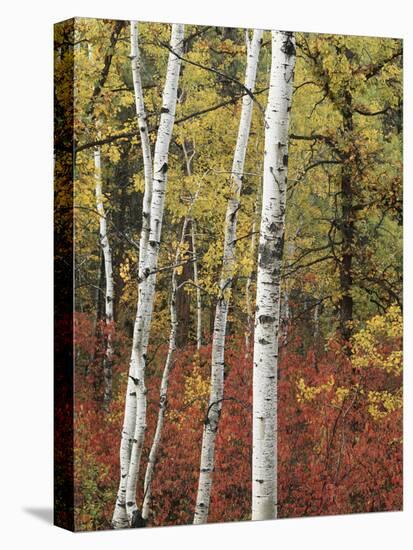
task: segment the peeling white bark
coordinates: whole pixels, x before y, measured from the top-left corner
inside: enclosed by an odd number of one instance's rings
[[[225,224],[223,263],[220,281],[220,291],[216,308],[212,348],[211,373],[211,385],[209,403],[203,433],[198,490],[194,518],[194,524],[206,523],[208,518],[214,465],[215,444],[224,393],[224,354],[227,317],[233,277],[236,264],[235,250],[236,240],[237,214],[240,204],[240,196],[242,187],[244,166],[253,109],[253,98],[246,94],[243,98],[240,121],[231,174],[231,195],[228,201]],[[255,29],[251,42],[247,33],[247,64],[245,76],[245,87],[252,92],[254,91],[260,49],[262,41],[263,31]]]
[[[140,514],[136,502],[136,490],[141,456],[146,428],[146,400],[145,373],[146,353],[152,316],[156,279],[156,273],[161,235],[167,178],[169,148],[175,117],[178,85],[183,47],[184,25],[173,24],[170,45],[171,51],[169,55],[166,78],[163,93],[161,114],[155,147],[154,156],[152,184],[152,196],[150,212],[150,230],[147,248],[145,254],[145,264],[142,270],[139,289],[137,313],[135,321],[132,351],[132,362],[136,367],[133,381],[136,394],[136,407],[135,428],[131,447],[129,468],[126,480],[126,511],[130,526],[135,525],[135,518]]]
[[[253,449],[252,472],[252,520],[274,519],[277,515],[277,380],[278,338],[280,314],[280,283],[285,221],[285,210],[287,179],[288,147],[288,126],[292,95],[293,74],[295,61],[295,44],[293,34],[288,32],[272,31],[272,58],[269,95],[265,118],[265,143],[262,212],[259,243],[256,309],[254,339],[253,404]]]
[[[113,271],[112,255],[107,230],[107,220],[103,202],[102,183],[101,158],[101,152],[100,147],[96,147],[94,151],[95,181],[95,190],[97,210],[99,214],[99,225],[100,245],[103,253],[105,273],[105,321],[107,328],[107,334],[105,338],[105,354],[103,363],[104,385],[104,402],[105,408],[110,403],[112,396],[112,378],[113,356],[113,328],[114,316],[113,312],[114,294]]]

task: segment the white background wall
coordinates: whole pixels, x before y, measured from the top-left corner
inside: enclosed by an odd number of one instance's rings
[[[412,268],[408,265],[411,260],[412,226],[412,56],[412,19],[408,1],[356,0],[327,1],[315,0],[191,0],[135,0],[86,0],[28,2],[10,0],[1,7],[0,48],[0,154],[0,385],[1,427],[0,436],[0,540],[3,548],[81,549],[99,545],[101,549],[122,547],[151,548],[195,548],[212,550],[254,548],[265,544],[268,549],[292,548],[313,549],[405,549],[412,543],[412,380],[411,372],[412,346]],[[405,154],[406,332],[405,512],[251,523],[84,534],[73,535],[50,525],[52,498],[52,124],[52,24],[75,15],[266,28],[405,37]]]

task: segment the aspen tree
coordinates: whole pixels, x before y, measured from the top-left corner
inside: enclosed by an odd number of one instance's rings
[[[196,223],[194,219],[191,219],[191,239],[193,266],[193,277],[196,290],[196,347],[198,352],[200,350],[202,343],[202,308],[201,289],[199,285],[198,267],[198,263],[196,241]],[[191,154],[189,154],[185,141],[183,142],[182,146],[186,167],[187,176],[192,176],[192,161],[195,154],[195,140],[192,141],[193,149]]]
[[[161,439],[165,413],[167,404],[167,395],[169,376],[173,363],[176,346],[176,342],[178,323],[177,310],[176,306],[177,294],[179,287],[177,277],[177,268],[173,268],[171,280],[170,317],[170,330],[168,350],[161,382],[160,391],[159,408],[156,428],[154,437],[150,451],[144,482],[144,500],[142,510],[142,519],[147,520],[150,511],[151,493],[151,485]],[[184,245],[189,218],[185,217],[183,224],[180,240],[176,250],[174,265],[178,265],[181,255],[182,247]]]
[[[101,162],[101,152],[100,147],[96,147],[94,153],[95,181],[95,190],[97,210],[99,215],[99,230],[100,244],[104,260],[105,284],[105,321],[107,332],[105,339],[105,352],[103,364],[104,384],[104,404],[106,408],[112,397],[112,378],[113,356],[113,328],[114,316],[113,311],[114,297],[113,268],[112,253],[107,232],[107,223],[106,214],[103,202]]]
[[[211,385],[209,403],[203,431],[199,481],[194,518],[194,524],[206,523],[208,518],[214,464],[215,444],[224,393],[224,354],[227,318],[233,277],[236,266],[235,248],[236,242],[237,214],[240,204],[240,197],[243,180],[244,165],[250,130],[253,107],[253,98],[249,95],[244,95],[242,102],[241,115],[230,180],[230,197],[228,201],[225,221],[223,263],[219,287],[219,294],[215,314],[212,349],[211,372]],[[251,41],[247,35],[247,63],[245,77],[245,86],[252,94],[254,91],[259,55],[263,34],[262,30],[255,30]]]
[[[178,85],[183,47],[184,25],[175,23],[172,28],[166,78],[163,92],[161,114],[154,152],[152,179],[152,195],[150,213],[150,229],[148,241],[144,256],[145,262],[140,277],[137,313],[135,321],[132,348],[132,363],[136,366],[132,379],[136,396],[136,414],[134,434],[131,443],[130,459],[126,485],[126,510],[130,526],[135,526],[140,515],[136,502],[136,492],[140,462],[146,428],[146,398],[145,375],[146,353],[148,344],[155,292],[156,276],[165,201],[165,195],[167,180],[169,147],[174,123],[177,99]]]
[[[272,57],[269,94],[265,118],[265,140],[262,209],[259,241],[257,279],[256,313],[255,318],[253,367],[253,450],[252,473],[252,520],[274,519],[277,514],[277,439],[276,435],[277,415],[277,380],[278,338],[280,315],[280,285],[285,223],[285,211],[287,180],[288,148],[288,126],[292,95],[293,74],[295,61],[295,42],[292,32],[272,31]]]
[[[145,183],[142,210],[142,228],[139,246],[139,278],[142,278],[142,274],[149,237],[150,221],[150,207],[152,195],[152,159],[141,78],[141,59],[138,40],[138,25],[137,21],[130,21],[130,27],[131,49],[130,56],[135,99],[136,112],[141,141],[144,169],[144,179]],[[128,520],[126,512],[126,488],[127,476],[129,469],[131,445],[135,428],[136,418],[137,394],[134,381],[137,368],[136,355],[132,351],[125,402],[125,410],[120,449],[120,457],[121,475],[117,498],[112,523],[115,528],[128,527]],[[139,290],[140,293],[146,280],[142,280]]]

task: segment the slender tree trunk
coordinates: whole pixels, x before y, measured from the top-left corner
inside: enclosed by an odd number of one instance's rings
[[[247,360],[250,356],[250,351],[251,353],[250,344],[251,337],[253,330],[253,313],[251,295],[251,288],[252,282],[253,270],[251,270],[248,275],[246,283],[245,291],[246,303],[246,311],[247,315],[245,337],[245,356]],[[250,246],[250,257],[254,258],[255,254],[256,242],[256,230],[257,226],[256,219],[256,215],[258,208],[258,198],[254,207],[254,212],[253,214],[254,218],[251,231],[252,231],[251,241]]]
[[[132,20],[130,24],[131,34],[131,52],[130,57],[135,97],[136,111],[142,148],[145,181],[142,210],[142,226],[139,247],[139,277],[140,282],[138,290],[138,311],[134,326],[132,350],[129,371],[125,402],[124,421],[122,431],[120,450],[120,480],[112,522],[113,528],[124,528],[130,524],[126,510],[126,492],[132,445],[135,431],[137,408],[138,363],[137,359],[142,329],[141,325],[142,319],[140,311],[141,295],[146,284],[146,279],[143,273],[148,245],[150,226],[150,211],[152,196],[152,159],[151,152],[140,70],[140,53],[138,41],[138,23]]]
[[[95,176],[95,188],[97,209],[99,216],[100,243],[103,254],[105,277],[105,322],[106,326],[105,345],[105,352],[103,364],[104,384],[104,406],[107,407],[111,400],[112,396],[112,378],[113,356],[113,328],[114,318],[113,314],[114,294],[113,276],[112,253],[107,232],[107,224],[106,215],[103,203],[101,163],[101,154],[100,147],[97,147],[94,152]]]
[[[198,352],[202,345],[202,305],[201,290],[199,285],[198,268],[197,252],[196,243],[196,223],[192,218],[191,225],[191,238],[192,244],[193,266],[193,271],[194,283],[196,286],[196,346]]]
[[[148,245],[150,229],[150,212],[152,196],[152,158],[144,100],[141,77],[141,63],[140,52],[138,42],[138,23],[135,21],[131,21],[131,53],[130,55],[135,98],[136,111],[143,155],[145,189],[143,198],[142,217],[142,227],[139,250],[139,270],[140,278],[143,278],[142,273],[145,263],[145,257]]]
[[[223,263],[220,281],[220,290],[215,315],[212,349],[211,384],[209,404],[204,425],[201,455],[199,481],[194,520],[194,524],[206,523],[208,518],[214,464],[215,444],[222,404],[224,389],[224,351],[228,309],[234,272],[236,267],[235,249],[236,239],[237,213],[240,206],[240,197],[242,186],[244,165],[250,129],[253,107],[253,99],[247,94],[243,98],[240,122],[231,175],[231,196],[228,201],[225,224]],[[245,79],[245,86],[252,92],[254,91],[259,54],[262,41],[263,30],[254,30],[252,41],[247,37],[247,63]]]
[[[313,320],[314,324],[313,331],[314,353],[314,368],[318,373],[318,355],[319,343],[320,321],[320,301],[318,301],[314,309],[314,315]]]
[[[355,226],[355,213],[353,201],[352,174],[352,169],[351,164],[347,162],[343,165],[341,183],[342,211],[342,218],[341,222],[343,243],[342,246],[342,260],[339,265],[340,283],[341,291],[342,295],[340,303],[340,330],[342,338],[347,342],[350,340],[352,332],[353,308],[353,299],[352,295],[353,277],[352,271],[354,238]],[[352,97],[349,91],[345,93],[345,104],[342,110],[343,122],[344,129],[349,137],[353,131],[352,106]],[[350,353],[350,348],[348,347],[346,352]]]
[[[253,402],[253,449],[252,472],[252,520],[274,519],[277,514],[277,441],[276,434],[278,337],[280,313],[280,291],[281,265],[284,238],[288,153],[288,126],[292,95],[293,73],[295,61],[295,42],[291,32],[272,31],[272,58],[269,95],[265,118],[265,143],[262,212],[259,243],[256,309],[254,339]]]
[[[282,346],[288,346],[288,332],[290,320],[290,308],[289,303],[290,297],[287,285],[284,291],[282,300],[283,304],[283,310],[281,322],[282,330],[281,329]]]
[[[95,302],[96,314],[94,320],[94,328],[95,344],[91,356],[91,363],[93,364],[98,356],[98,352],[100,348],[101,332],[100,321],[104,316],[104,299],[103,301],[104,294],[103,290],[104,282],[104,261],[103,252],[100,245],[99,258],[99,264],[96,289],[95,290]],[[87,374],[89,369],[87,365],[86,369],[85,374]],[[99,239],[99,245],[100,243],[100,237]]]
[[[141,456],[146,428],[146,400],[145,373],[146,353],[152,316],[156,279],[156,274],[161,234],[167,179],[169,146],[175,118],[178,85],[184,36],[184,26],[180,24],[173,24],[170,45],[171,51],[169,55],[166,79],[163,93],[161,115],[155,147],[152,186],[152,197],[150,213],[150,230],[147,248],[144,254],[145,261],[141,269],[137,313],[135,322],[132,349],[132,362],[135,367],[132,379],[136,396],[136,408],[135,425],[126,484],[126,508],[129,524],[133,527],[138,525],[141,518],[136,502],[136,490]]]
[[[161,382],[159,408],[157,423],[154,437],[150,452],[145,476],[144,487],[144,500],[142,510],[142,518],[146,521],[150,513],[151,493],[151,485],[159,447],[160,445],[165,413],[167,405],[167,395],[169,376],[172,367],[174,355],[177,347],[177,336],[178,322],[176,302],[179,288],[176,268],[172,272],[171,283],[170,316],[171,329],[170,330],[168,351]],[[185,241],[187,228],[189,219],[185,216],[182,229],[181,238],[176,251],[174,264],[178,264],[182,248]]]
[[[196,223],[194,219],[191,219],[191,242],[193,262],[193,277],[196,290],[196,346],[198,351],[200,350],[202,343],[202,307],[201,290],[199,285],[198,268],[196,241]],[[195,141],[193,141],[193,146],[191,154],[188,152],[185,140],[182,145],[185,161],[187,176],[192,176],[192,161],[195,154]],[[197,196],[198,190],[196,194]]]
[[[176,297],[176,310],[178,322],[176,338],[176,344],[177,348],[183,348],[188,343],[188,339],[190,326],[190,321],[191,301],[189,293],[185,290],[185,282],[192,280],[192,267],[189,261],[182,266],[181,274],[179,274],[177,279],[178,291]],[[187,255],[190,254],[190,234],[186,234],[185,239],[187,246]],[[186,260],[182,257],[182,261]],[[184,218],[183,223],[186,222]]]

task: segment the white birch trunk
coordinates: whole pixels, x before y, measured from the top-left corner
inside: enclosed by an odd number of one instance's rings
[[[170,317],[171,328],[170,331],[168,351],[161,382],[159,407],[157,423],[154,437],[150,452],[145,476],[144,487],[144,500],[142,510],[142,516],[145,521],[148,519],[150,511],[151,495],[151,485],[161,439],[165,413],[167,404],[167,395],[169,376],[173,362],[174,355],[176,350],[176,337],[178,325],[176,302],[178,288],[176,268],[172,270],[171,284]],[[181,252],[185,239],[189,219],[186,217],[183,223],[181,238],[176,251],[175,258],[175,266],[179,261]]]
[[[231,196],[228,201],[225,224],[223,263],[220,281],[220,292],[216,308],[212,348],[211,375],[211,384],[209,404],[204,425],[200,465],[200,472],[194,519],[194,524],[206,523],[208,518],[214,464],[215,444],[224,393],[224,353],[227,318],[233,277],[236,264],[235,252],[237,219],[237,214],[240,204],[240,197],[242,186],[244,165],[250,129],[253,107],[253,99],[248,95],[244,95],[243,100],[238,135],[235,150],[231,175]],[[262,42],[263,30],[254,30],[252,41],[247,37],[247,64],[245,78],[245,87],[252,92],[254,91],[260,48]]]
[[[103,363],[104,385],[104,404],[106,408],[112,399],[112,377],[113,355],[113,325],[114,317],[113,312],[114,292],[112,254],[107,231],[107,220],[103,202],[102,183],[101,160],[101,152],[100,147],[96,147],[94,153],[95,179],[95,190],[97,210],[99,214],[99,225],[100,243],[104,258],[105,276],[105,323],[107,327],[107,333],[105,337],[105,354]]]
[[[135,321],[132,354],[132,361],[136,366],[134,380],[135,390],[137,395],[135,428],[132,443],[126,486],[126,508],[129,524],[135,527],[140,515],[136,502],[136,490],[141,456],[146,428],[146,402],[145,371],[146,355],[155,294],[156,274],[161,234],[167,179],[169,144],[171,139],[175,116],[179,76],[181,61],[178,56],[182,56],[184,32],[184,26],[180,24],[173,24],[170,45],[171,51],[169,55],[166,79],[163,93],[161,115],[155,147],[152,186],[152,197],[150,213],[150,230],[147,248],[145,255],[145,265],[142,271],[143,280],[139,286],[139,290],[137,314]]]
[[[144,169],[144,190],[142,210],[142,227],[139,246],[139,279],[142,281],[137,292],[141,294],[146,281],[143,272],[148,245],[150,226],[150,208],[152,196],[152,160],[151,151],[140,71],[141,67],[138,40],[138,23],[131,20],[131,51],[130,56],[135,98],[136,111],[142,149]],[[112,525],[116,528],[123,528],[129,525],[126,509],[126,493],[127,475],[129,470],[131,450],[135,429],[137,401],[136,381],[138,376],[137,355],[135,351],[138,347],[138,342],[141,333],[136,330],[138,328],[135,322],[132,350],[125,403],[124,421],[122,431],[120,450],[120,480],[114,513],[112,519]]]
[[[198,352],[202,345],[202,305],[201,290],[199,284],[198,269],[198,265],[196,243],[196,222],[192,219],[191,228],[192,254],[193,256],[193,269],[194,283],[196,286],[196,346]]]
[[[138,44],[138,23],[135,21],[131,21],[131,52],[130,57],[131,61],[135,100],[137,118],[142,148],[144,168],[144,178],[145,184],[142,209],[142,231],[140,240],[139,255],[139,275],[142,279],[142,271],[145,264],[145,256],[149,239],[150,225],[150,209],[152,197],[152,158],[147,121],[147,117],[145,109],[141,78],[141,65],[140,52]]]
[[[277,31],[272,31],[272,58],[269,95],[265,118],[265,143],[262,212],[259,242],[256,309],[254,339],[253,402],[253,449],[252,472],[252,520],[274,519],[277,515],[277,380],[278,338],[280,314],[280,287],[281,265],[284,235],[288,153],[288,126],[292,95],[293,73],[295,61],[295,45],[292,33]]]

